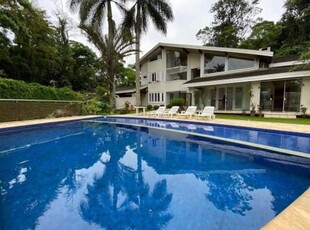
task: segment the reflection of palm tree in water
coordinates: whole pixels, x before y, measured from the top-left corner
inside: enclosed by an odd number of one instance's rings
[[[103,176],[99,178],[95,178],[95,182],[88,187],[88,193],[86,196],[86,201],[81,204],[81,214],[85,220],[91,223],[97,224],[106,229],[144,229],[149,226],[153,229],[160,229],[167,224],[172,217],[166,210],[171,202],[172,194],[167,194],[167,187],[165,179],[156,183],[152,192],[150,192],[149,185],[143,181],[142,168],[138,161],[138,170],[136,171],[120,162],[121,158],[125,155],[126,151],[127,143],[135,143],[133,132],[115,132],[119,130],[110,130],[110,132],[105,132],[106,136],[113,132],[116,135],[111,135],[111,138],[105,138],[110,141],[105,144],[109,146],[109,158],[106,162],[102,162],[105,166],[105,170]]]

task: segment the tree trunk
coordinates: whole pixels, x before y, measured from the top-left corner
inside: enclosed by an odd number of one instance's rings
[[[136,95],[136,105],[139,106],[141,105],[141,101],[140,84],[140,31],[138,27],[136,27],[136,61]],[[139,26],[138,22],[137,23]]]
[[[107,12],[108,28],[108,35],[109,39],[113,38],[114,36],[114,31],[115,31],[113,18],[112,13],[111,0],[109,0],[107,6]]]

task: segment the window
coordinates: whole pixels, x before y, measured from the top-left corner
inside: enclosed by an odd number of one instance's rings
[[[156,81],[156,73],[152,73],[151,77],[152,76],[151,80],[152,78],[152,82],[155,81]]]
[[[148,81],[149,83],[154,82],[158,82],[162,80],[162,72],[152,72],[154,73],[149,73],[149,77]]]
[[[161,49],[159,50],[157,50],[149,59],[150,62],[162,59],[162,53]]]
[[[187,54],[185,52],[181,51],[168,50],[167,53],[167,68],[170,68],[182,66],[187,66]]]
[[[163,103],[164,101],[164,93],[149,93],[149,102],[154,103]]]
[[[254,59],[245,59],[229,57],[228,60],[228,70],[234,70],[248,68],[254,67]]]
[[[204,63],[204,72],[205,74],[209,73],[213,73],[225,71],[225,57],[223,56],[215,56],[207,54],[205,54]]]

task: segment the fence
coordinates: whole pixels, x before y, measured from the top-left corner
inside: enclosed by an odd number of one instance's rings
[[[45,118],[49,117],[72,116],[77,115],[81,115],[83,101],[68,101],[46,100],[39,100],[17,99],[0,99],[0,122],[12,121],[25,120]]]

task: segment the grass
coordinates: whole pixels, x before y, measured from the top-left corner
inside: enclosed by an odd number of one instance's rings
[[[239,115],[218,114],[217,114],[216,117],[217,118],[221,119],[240,120],[252,121],[263,122],[282,123],[295,124],[310,125],[310,119],[304,118],[291,119],[279,118],[273,118],[255,117]]]

